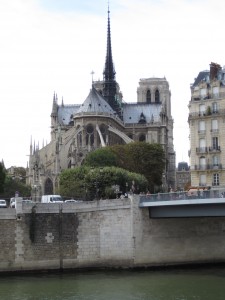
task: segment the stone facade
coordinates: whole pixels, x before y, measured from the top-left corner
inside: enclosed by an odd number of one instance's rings
[[[192,186],[210,187],[212,188],[225,187],[225,158],[224,154],[225,144],[224,136],[225,130],[225,120],[224,116],[225,106],[225,70],[221,68],[218,64],[212,63],[210,65],[210,71],[204,71],[200,72],[194,83],[191,87],[191,100],[189,103],[189,116],[190,138],[190,160],[191,182]]]
[[[97,267],[122,267],[140,267],[200,263],[225,262],[225,232],[224,228],[225,217],[215,218],[211,217],[195,218],[180,218],[150,219],[148,208],[139,208],[139,196],[131,196],[127,199],[103,200],[71,204],[45,204],[37,203],[32,210],[32,205],[25,203],[18,205],[17,214],[15,209],[0,210],[0,222],[2,229],[0,236],[0,272],[9,271],[44,270],[58,270]]]

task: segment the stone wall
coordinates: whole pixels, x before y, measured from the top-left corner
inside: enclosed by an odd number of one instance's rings
[[[0,209],[0,224],[2,229],[0,233],[0,271],[39,270],[99,267],[122,267],[155,266],[173,264],[225,261],[225,218],[197,218],[163,219],[150,219],[148,209],[138,207],[139,200],[138,196],[126,199],[105,200],[89,202],[60,204],[44,204],[38,203],[32,210],[32,205],[19,203],[16,209]]]

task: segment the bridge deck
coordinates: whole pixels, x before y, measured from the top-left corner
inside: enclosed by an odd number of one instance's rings
[[[139,208],[148,208],[150,218],[172,218],[195,217],[220,217],[225,216],[225,198],[221,198],[217,197],[222,194],[214,191],[211,192],[206,195],[208,198],[202,197],[205,195],[199,196],[188,196],[187,193],[174,193],[156,194],[148,196],[140,196]]]

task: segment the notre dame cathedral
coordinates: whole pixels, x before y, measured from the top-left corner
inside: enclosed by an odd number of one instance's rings
[[[107,39],[107,49],[103,77],[103,81],[93,81],[92,86],[86,99],[80,104],[75,104],[65,105],[63,102],[59,105],[56,93],[54,93],[51,116],[51,141],[47,145],[40,149],[31,143],[29,165],[27,171],[27,181],[32,187],[32,194],[37,199],[43,194],[54,194],[59,184],[59,175],[61,171],[70,168],[74,168],[81,165],[87,153],[101,147],[109,145],[129,143],[136,141],[140,141],[150,143],[160,143],[165,150],[167,162],[163,176],[164,184],[168,187],[175,188],[175,154],[173,142],[173,119],[171,115],[171,95],[168,82],[165,78],[152,78],[140,79],[139,85],[137,89],[137,103],[126,103],[123,99],[119,85],[116,81],[116,74],[113,63],[111,43],[110,16],[108,10]]]

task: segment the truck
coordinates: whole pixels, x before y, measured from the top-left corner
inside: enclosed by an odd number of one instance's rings
[[[42,203],[63,203],[63,200],[61,196],[59,195],[42,195],[41,202]]]

